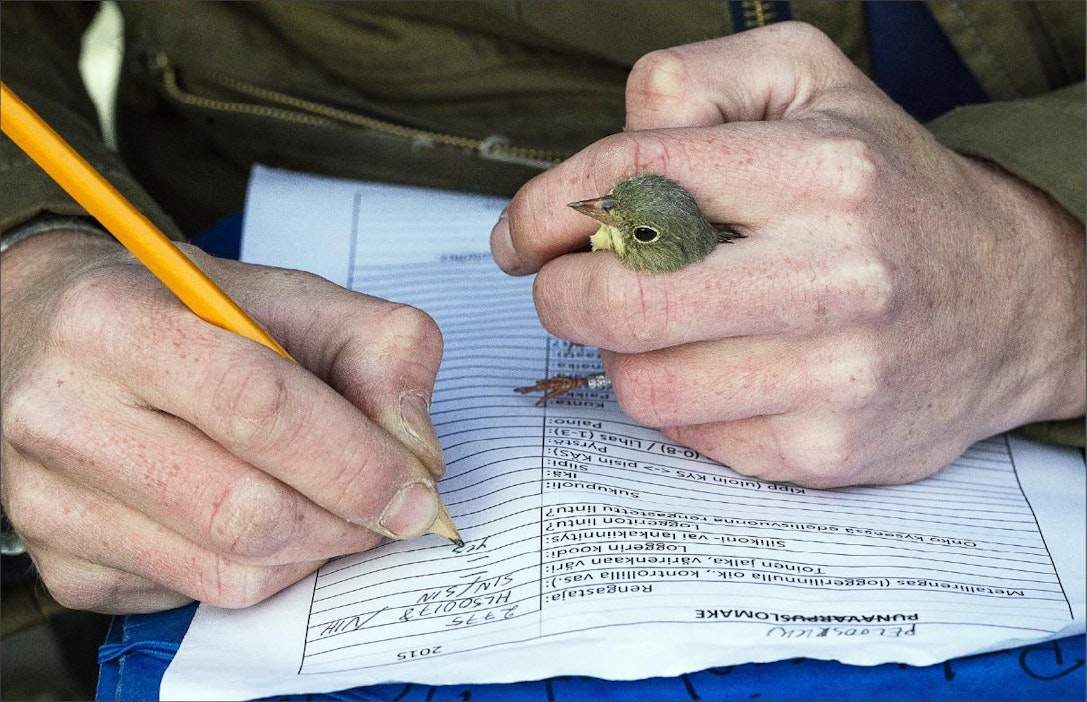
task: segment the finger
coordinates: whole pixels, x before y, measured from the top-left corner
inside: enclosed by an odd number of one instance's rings
[[[804,374],[795,369],[799,364],[773,339],[744,339],[739,341],[689,345],[640,354],[616,354],[601,350],[601,356],[616,400],[623,412],[640,424],[659,427],[733,421],[753,416],[779,414],[796,408],[805,389]]]
[[[791,421],[784,415],[750,417],[734,421],[660,428],[664,435],[682,445],[694,449],[744,475],[766,481],[781,483],[793,483],[807,487],[834,487],[836,482],[818,474],[814,466],[816,457],[812,456],[812,462],[794,461],[789,446],[782,446],[783,425],[788,426]]]
[[[653,131],[612,135],[583,150],[558,166],[536,177],[518,191],[507,207],[507,216],[496,225],[491,237],[492,254],[502,270],[519,275],[535,272],[545,263],[563,254],[588,248],[589,237],[600,225],[567,205],[572,202],[605,195],[621,180],[637,173],[652,172],[675,179],[688,188],[698,200],[700,194],[692,186],[692,162],[698,162],[697,152],[713,159],[704,163],[708,169],[721,160],[722,155],[712,153],[705,133]],[[729,148],[737,148],[742,140],[734,140]],[[727,168],[715,173],[728,173]]]
[[[202,548],[132,510],[107,495],[85,490],[45,470],[25,471],[20,481],[10,484],[10,520],[32,550],[43,554],[34,558],[45,581],[59,601],[66,599],[96,609],[126,609],[121,600],[126,591],[114,592],[111,584],[139,584],[139,580],[115,577],[108,571],[121,571],[192,599],[223,607],[244,607],[263,600],[321,566],[320,560],[267,567],[239,564]],[[79,573],[71,570],[82,561],[98,565],[97,580],[78,581]]]
[[[819,95],[835,87],[867,81],[828,37],[811,26],[796,22],[779,23],[721,38],[655,51],[641,58],[633,67],[626,85],[626,129],[633,130],[704,126],[735,121],[756,121],[789,117],[808,108]]]
[[[237,289],[236,294],[260,314],[278,338],[291,340],[292,352],[299,361],[399,441],[423,463],[434,478],[440,478],[445,468],[441,448],[429,414],[429,403],[443,348],[441,334],[435,322],[421,310],[405,305],[395,304],[347,290],[319,277],[296,271],[263,269],[256,282]],[[251,280],[254,267],[219,260],[227,280]],[[292,295],[281,295],[283,289],[292,290]],[[266,301],[274,296],[275,304],[270,307]]]
[[[790,337],[744,337],[683,345],[640,354],[619,354],[600,352],[620,407],[637,422],[657,427],[725,422],[797,411],[850,411],[867,406],[876,394],[879,372],[870,343],[837,335],[817,339]]]
[[[766,229],[761,236],[719,246],[705,260],[673,273],[645,274],[626,268],[610,251],[561,257],[543,266],[534,283],[535,303],[542,325],[558,337],[622,353],[636,353],[690,343],[732,337],[776,334],[797,335],[817,329],[827,331],[863,320],[879,320],[893,304],[887,270],[855,248],[839,249],[820,237]]]
[[[707,219],[758,235],[764,227],[808,215],[812,227],[826,228],[828,215],[853,213],[873,195],[880,164],[872,147],[863,139],[835,131],[828,120],[812,117],[801,120],[738,123],[707,127],[628,132],[607,137],[529,182],[510,200],[507,217],[492,234],[492,254],[505,271],[520,274],[532,272],[559,255],[587,247],[588,238],[596,223],[567,206],[571,201],[606,195],[617,182],[634,174],[653,172],[677,181],[689,191]]]
[[[72,554],[52,551],[47,548],[36,548],[32,551],[36,569],[43,583],[54,599],[63,606],[71,609],[93,611],[105,614],[131,614],[163,611],[192,603],[192,598],[173,591],[153,581],[123,571],[93,563]]]
[[[834,414],[801,412],[743,419],[737,421],[662,428],[662,432],[671,439],[723,463],[741,473],[767,481],[792,483],[815,490],[862,484],[903,484],[926,478],[947,465],[967,448],[953,441],[941,440],[903,450],[869,434],[861,435]]]
[[[282,482],[240,460],[188,424],[173,416],[135,406],[132,397],[116,397],[117,388],[54,386],[45,383],[30,402],[21,403],[9,439],[22,458],[35,461],[77,485],[109,495],[143,515],[211,551],[243,563],[269,565],[328,558],[372,548],[381,537],[324,510]]]
[[[108,374],[116,367],[126,367],[129,372],[117,380],[146,404],[187,421],[243,461],[290,485],[315,503],[352,522],[394,538],[408,538],[425,532],[437,516],[438,503],[430,472],[409,449],[315,375],[249,340],[205,323],[149,285],[146,302],[132,314],[116,315],[117,295],[110,293],[117,284],[106,274],[92,282],[84,282],[78,297],[85,315],[71,318],[67,335],[68,353],[85,353],[84,340],[106,337],[100,354],[92,358],[98,372]],[[278,332],[277,300],[293,298],[283,287],[275,299],[271,282],[262,289],[263,298],[250,303],[250,309],[265,304],[269,328]],[[283,340],[305,360],[312,349],[311,344],[293,339]],[[98,333],[101,319],[111,319],[110,335]],[[266,268],[253,274],[284,282]],[[325,301],[313,300],[314,309]],[[312,335],[322,330],[306,329]]]
[[[150,403],[193,424],[239,458],[293,487],[311,500],[348,520],[397,538],[411,537],[427,530],[437,514],[432,480],[425,466],[397,440],[315,376],[298,366],[266,354],[257,355],[231,340],[223,346],[224,352],[199,365],[183,367],[190,382],[184,385],[179,377],[173,384],[143,392]]]

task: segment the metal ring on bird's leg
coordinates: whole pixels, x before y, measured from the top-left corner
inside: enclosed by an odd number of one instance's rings
[[[611,386],[611,382],[604,372],[585,376],[577,377],[561,375],[541,380],[531,386],[515,388],[515,392],[523,394],[542,391],[546,394],[536,402],[536,406],[542,406],[549,400],[583,386],[593,389],[605,389]]]

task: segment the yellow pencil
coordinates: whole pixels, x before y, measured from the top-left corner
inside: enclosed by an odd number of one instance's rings
[[[5,83],[0,82],[0,129],[72,197],[93,216],[193,312],[210,323],[248,338],[269,348],[288,359],[293,358],[202,271],[167,237],[81,156],[35,112],[13,93]],[[463,543],[444,505],[440,505],[438,517],[430,530],[458,544]]]

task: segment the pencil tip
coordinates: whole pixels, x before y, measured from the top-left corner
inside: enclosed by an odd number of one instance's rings
[[[457,547],[464,547],[465,543],[462,539],[458,538],[452,538],[448,540]]]
[[[464,543],[456,527],[443,504],[441,505],[437,517],[431,527],[429,532],[442,536],[458,546],[463,546]]]

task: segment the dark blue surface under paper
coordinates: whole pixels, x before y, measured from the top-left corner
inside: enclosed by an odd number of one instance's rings
[[[895,664],[865,667],[807,659],[794,659],[770,663],[720,667],[678,677],[616,682],[583,677],[562,676],[541,681],[512,684],[432,686],[407,683],[368,686],[326,695],[291,695],[273,699],[316,700],[489,701],[528,702],[590,700],[666,700],[855,701],[972,700],[992,702],[1017,700],[1026,702],[1083,700],[1085,687],[1085,637],[1077,636],[1046,643],[952,660],[941,665],[918,667]],[[116,619],[100,654],[101,673],[97,700],[157,700],[161,678],[195,612],[195,605],[154,615],[132,615]]]

